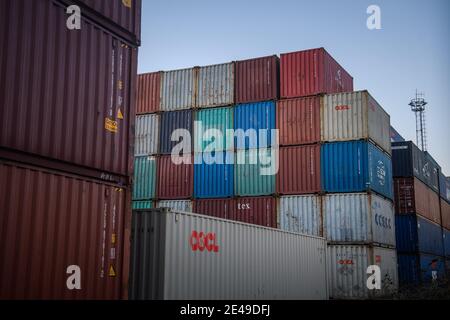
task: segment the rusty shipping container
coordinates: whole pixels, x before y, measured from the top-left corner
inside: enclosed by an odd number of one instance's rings
[[[439,196],[431,189],[417,178],[394,178],[394,182],[395,214],[409,214],[416,213],[438,224],[441,224]]]
[[[208,107],[232,105],[234,102],[234,88],[235,84],[234,77],[234,63],[226,63],[224,64],[212,65],[199,68],[198,73],[198,90],[196,106],[200,108]]]
[[[0,147],[32,154],[109,173],[131,176],[133,164],[133,136],[135,116],[134,112],[137,48],[101,28],[89,19],[81,18],[81,30],[69,30],[66,26],[67,19],[66,8],[58,2],[46,0],[26,1],[0,1],[0,20],[2,24],[1,41],[3,45],[0,55],[0,103],[1,107],[0,128]]]
[[[314,97],[310,97],[284,100],[277,101],[277,127],[279,130],[279,135],[280,145],[285,146],[317,143],[320,142],[320,114],[321,98],[318,96]]]
[[[198,68],[189,68],[187,69],[175,70],[164,72],[162,73],[161,90],[161,111],[172,111],[195,108],[198,77]]]
[[[271,56],[267,57],[264,57],[240,61],[235,61],[235,70],[236,76],[235,89],[236,103],[246,103],[273,100],[277,100],[279,95],[279,58],[276,56]]]
[[[441,206],[442,222],[442,226],[448,230],[450,230],[450,204],[444,200],[442,198],[441,201]]]
[[[0,160],[0,176],[2,180],[0,184],[0,299],[117,299],[126,298],[128,278],[128,258],[130,230],[131,196],[129,190],[113,185],[29,166],[24,166]],[[66,282],[77,267],[81,270],[80,290],[69,290]]]
[[[161,72],[150,73],[142,74],[138,75],[137,82],[136,114],[141,114],[154,113],[160,111],[161,79]]]
[[[320,164],[320,145],[307,145],[309,146],[285,147],[281,147],[279,150],[279,171],[277,176],[276,191],[279,194],[291,195],[296,194],[301,194],[316,193],[321,191]]]
[[[170,200],[179,199],[187,199],[192,197],[193,193],[193,161],[192,156],[186,156],[190,158],[190,164],[185,163],[179,164],[175,164],[172,159],[171,155],[166,156],[161,156],[158,158],[157,173],[157,198]]]
[[[302,51],[282,54],[280,60],[280,82],[281,98],[293,98],[328,93],[350,92],[353,91],[353,79],[351,75],[337,63],[331,55],[323,48]]]

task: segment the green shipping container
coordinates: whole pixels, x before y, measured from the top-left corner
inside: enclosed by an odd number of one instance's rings
[[[156,180],[156,161],[155,157],[141,156],[143,157],[135,157],[134,179],[133,192],[133,200],[149,200],[155,198]]]
[[[222,151],[226,150],[231,152],[234,148],[234,134],[229,131],[227,135],[227,130],[233,129],[233,107],[225,107],[223,108],[217,108],[201,110],[197,111],[195,117],[196,125],[194,128],[194,147],[196,152],[203,152]],[[212,148],[211,144],[216,138],[215,134],[220,133],[222,138],[220,141],[216,141],[214,150],[208,149],[205,148]],[[211,131],[207,132],[206,131],[211,129],[217,129],[216,133]],[[207,133],[215,135],[212,137]]]
[[[270,195],[275,193],[275,189],[277,168],[276,157],[272,157],[272,153],[271,149],[264,148],[264,149],[239,150],[236,155],[235,172],[235,194],[238,196],[255,196]]]
[[[139,200],[137,201],[133,201],[132,204],[132,209],[135,210],[148,209],[152,209],[153,207],[153,202],[149,200]]]

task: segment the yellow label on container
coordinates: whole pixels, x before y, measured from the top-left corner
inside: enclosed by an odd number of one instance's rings
[[[116,233],[112,234],[111,243],[114,244],[116,243],[116,234],[114,234]]]
[[[122,0],[123,5],[129,8],[131,8],[132,4],[132,0]]]
[[[105,129],[110,132],[115,133],[119,132],[118,131],[118,122],[108,118],[105,118]]]
[[[121,120],[125,119],[124,118],[123,114],[120,108],[119,107],[117,114],[117,118]]]
[[[114,265],[110,265],[109,271],[108,275],[111,277],[116,277],[116,273],[113,266]]]
[[[117,82],[117,86],[119,90],[123,90],[123,81],[122,80],[118,80]]]

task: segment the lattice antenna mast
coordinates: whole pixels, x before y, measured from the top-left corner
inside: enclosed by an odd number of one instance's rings
[[[416,95],[414,100],[413,98],[409,104],[411,110],[415,113],[416,121],[416,142],[418,146],[421,146],[422,151],[427,151],[427,143],[426,126],[425,111],[425,107],[427,103],[424,98],[424,93],[419,93],[416,89]]]

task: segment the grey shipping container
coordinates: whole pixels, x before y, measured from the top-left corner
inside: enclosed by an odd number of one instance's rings
[[[323,238],[284,232],[279,230],[199,215],[172,211],[168,209],[145,210],[133,213],[130,285],[130,299],[191,300],[244,299],[248,300],[269,299],[327,299],[326,254],[326,244]]]
[[[195,101],[197,70],[196,68],[191,68],[189,69],[175,70],[162,73],[161,88],[161,111],[172,111],[184,109],[189,109],[195,107]]]
[[[196,105],[201,108],[205,107],[224,106],[234,104],[234,63],[226,63],[224,64],[212,65],[199,68],[198,73],[198,93]]]

